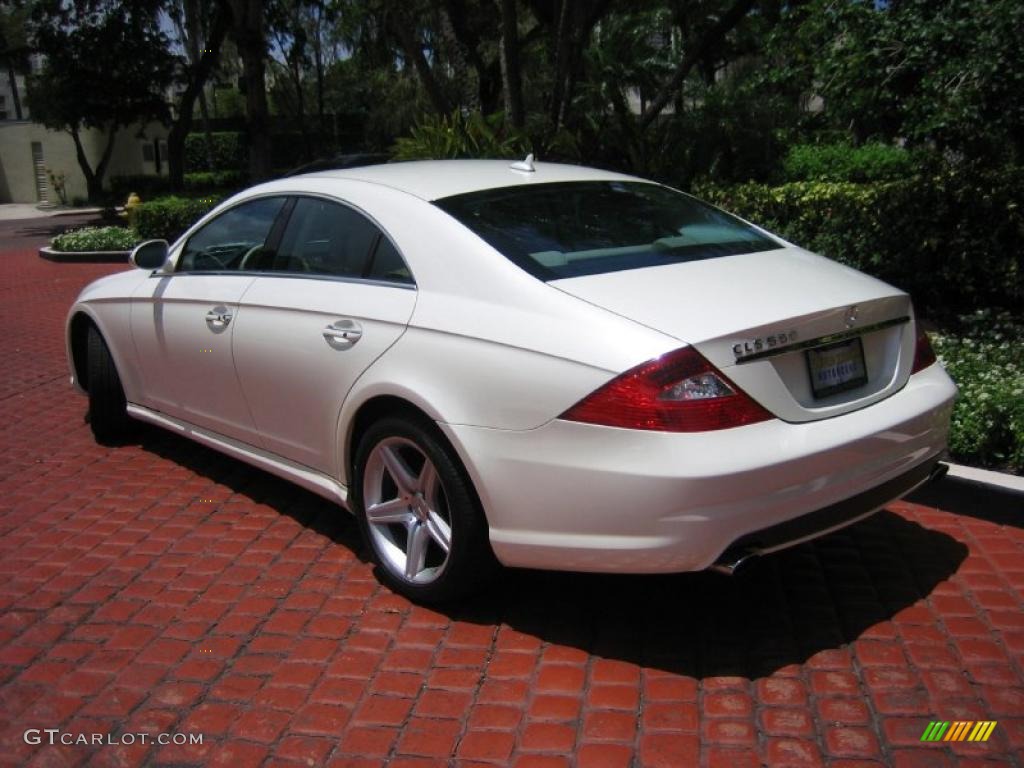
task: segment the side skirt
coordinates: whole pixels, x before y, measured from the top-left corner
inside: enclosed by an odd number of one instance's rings
[[[127,403],[127,412],[131,417],[160,427],[195,441],[289,481],[340,505],[348,510],[348,488],[327,475],[274,454],[183,421],[132,403]]]

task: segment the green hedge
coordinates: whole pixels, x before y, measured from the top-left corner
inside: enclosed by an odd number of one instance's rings
[[[796,182],[774,187],[757,184],[723,187],[707,186],[694,190],[697,195],[768,229],[801,246],[877,276],[911,293],[918,307],[935,316],[990,306],[1014,307],[1024,305],[1024,212],[1020,205],[1024,168],[1009,168],[998,172],[966,170],[914,177],[909,180],[869,183]]]
[[[201,217],[218,203],[219,199],[214,197],[192,198],[184,198],[171,196],[143,203],[137,206],[132,213],[133,224],[141,239],[164,239],[172,242]]]
[[[185,142],[185,169],[189,172],[226,171],[238,171],[244,167],[246,162],[246,147],[244,134],[240,132],[227,131],[211,133],[211,156],[208,163],[205,133],[195,132],[188,135]]]
[[[224,170],[222,171],[210,171],[186,173],[183,180],[185,189],[190,192],[229,191],[239,190],[247,184],[247,175],[239,170]]]
[[[886,144],[874,143],[855,147],[845,144],[814,145],[808,144],[792,146],[783,161],[785,181],[843,181],[864,182],[903,179],[913,176],[919,169],[917,158],[904,148]]]
[[[122,206],[132,192],[137,193],[144,202],[172,194],[170,182],[167,176],[145,175],[122,175],[110,177],[109,184],[112,203]],[[191,194],[215,191],[236,191],[247,185],[246,173],[236,170],[203,171],[184,173],[184,189]]]
[[[1024,472],[1024,347],[1019,340],[1024,332],[1024,321],[1009,314],[981,310],[958,319],[951,329],[932,334],[931,339],[940,360],[961,390],[954,409],[949,445],[954,458],[966,464]]]

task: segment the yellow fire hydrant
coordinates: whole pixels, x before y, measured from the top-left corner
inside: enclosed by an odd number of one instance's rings
[[[124,214],[128,221],[129,225],[134,226],[134,211],[142,202],[137,193],[131,191],[124,205]]]

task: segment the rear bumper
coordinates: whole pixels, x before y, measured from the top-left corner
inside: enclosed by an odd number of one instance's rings
[[[515,431],[441,424],[470,471],[487,515],[494,554],[506,565],[559,570],[647,573],[699,570],[712,566],[729,547],[756,543],[756,532],[788,530],[779,526],[806,517],[810,536],[848,524],[908,492],[926,477],[945,450],[955,387],[940,366],[935,365],[913,376],[901,392],[859,411],[815,422],[794,424],[776,420],[713,433],[673,434],[619,429],[555,420],[535,430]],[[845,504],[850,513],[838,522],[821,525],[812,513]],[[776,543],[793,542],[795,537],[782,535]]]
[[[936,461],[922,464],[905,473],[874,488],[830,506],[742,536],[725,550],[711,568],[729,575],[751,558],[772,553],[819,537],[853,524],[870,516],[892,500],[906,495],[922,485],[946,474],[949,467]]]

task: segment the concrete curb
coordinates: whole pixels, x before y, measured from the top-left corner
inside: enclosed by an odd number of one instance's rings
[[[38,249],[38,254],[41,258],[60,263],[128,263],[131,251],[73,251],[67,252],[54,250],[47,245]]]
[[[89,215],[96,215],[102,213],[104,208],[95,206],[83,207],[79,208],[67,207],[40,208],[31,204],[5,203],[0,205],[0,222],[12,222],[53,219],[66,216]]]
[[[1024,494],[1024,478],[1016,475],[971,467],[947,462],[949,469],[948,476],[964,481],[991,486],[1008,491]]]
[[[76,215],[95,214],[102,213],[104,209],[100,207],[91,207],[89,208],[74,208],[60,209],[46,214],[47,217],[55,217]]]

